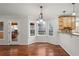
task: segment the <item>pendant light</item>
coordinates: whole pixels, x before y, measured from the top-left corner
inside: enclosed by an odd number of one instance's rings
[[[45,24],[45,22],[43,18],[43,11],[42,13],[43,6],[40,6],[40,11],[41,9],[40,15],[37,21],[37,23],[41,23]]]
[[[72,3],[73,7],[73,10],[72,15],[75,16],[76,15],[75,8],[75,3]]]

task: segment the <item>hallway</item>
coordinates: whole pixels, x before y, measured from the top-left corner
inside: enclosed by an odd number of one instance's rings
[[[41,43],[37,42],[39,43],[35,43],[28,45],[30,46],[24,45],[5,45],[3,46],[4,45],[0,46],[0,56],[69,56],[59,45],[55,45],[47,43]]]

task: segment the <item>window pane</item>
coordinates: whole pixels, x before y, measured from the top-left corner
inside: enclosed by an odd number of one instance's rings
[[[3,22],[0,22],[0,31],[3,31]]]
[[[79,18],[77,19],[76,20],[76,32],[79,32]]]
[[[35,34],[35,24],[34,23],[30,23],[30,36],[34,36]]]
[[[49,35],[53,35],[53,27],[50,23],[49,26]]]
[[[4,34],[3,29],[3,22],[0,22],[0,39],[3,39]]]
[[[38,34],[41,35],[45,35],[46,33],[46,25],[42,23],[39,23],[38,26]]]

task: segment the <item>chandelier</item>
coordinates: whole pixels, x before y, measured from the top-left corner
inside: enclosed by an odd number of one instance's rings
[[[45,24],[45,22],[43,18],[43,11],[42,13],[43,9],[43,6],[40,6],[40,10],[41,10],[39,18],[37,19],[37,23],[41,23]]]
[[[75,8],[75,3],[72,3],[73,7],[73,10],[72,15],[75,16],[76,15]]]

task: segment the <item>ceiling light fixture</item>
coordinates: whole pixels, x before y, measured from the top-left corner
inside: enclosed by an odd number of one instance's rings
[[[72,3],[73,7],[73,10],[72,15],[75,16],[76,15],[75,8],[75,3]]]
[[[40,6],[40,11],[41,9],[39,20],[38,18],[37,23],[41,23],[45,24],[45,22],[43,18],[43,11],[42,13],[43,6]]]

